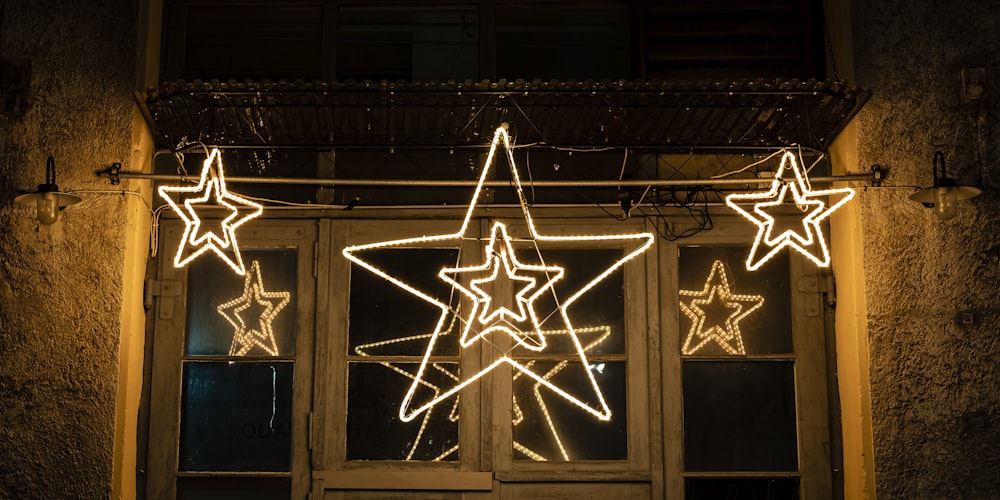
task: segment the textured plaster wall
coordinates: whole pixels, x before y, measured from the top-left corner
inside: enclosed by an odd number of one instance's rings
[[[108,181],[97,179],[93,172],[117,161],[129,166],[136,53],[136,3],[131,0],[36,0],[4,3],[0,35],[0,57],[30,60],[32,73],[24,116],[4,116],[0,123],[0,498],[106,498],[111,496],[119,345],[121,336],[126,230],[123,195],[82,194],[84,201],[64,211],[54,226],[41,226],[33,219],[34,211],[12,203],[13,195],[43,182],[46,156],[55,156],[62,190],[108,190]]]
[[[870,358],[876,493],[879,498],[996,498],[1000,488],[1000,331],[1000,122],[1000,3],[984,2],[915,0],[855,0],[852,4],[856,82],[875,93],[857,119],[859,165],[885,164],[890,170],[888,186],[928,186],[931,182],[931,159],[935,149],[946,153],[949,174],[963,183],[980,185],[984,195],[963,205],[957,218],[941,222],[928,210],[907,199],[912,189],[872,189],[861,195]],[[962,98],[960,71],[965,66],[984,66],[988,72],[988,97],[972,103]],[[975,325],[956,324],[957,311],[973,311]]]

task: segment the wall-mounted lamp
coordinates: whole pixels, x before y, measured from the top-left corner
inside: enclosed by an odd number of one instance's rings
[[[60,210],[68,206],[83,201],[80,197],[72,194],[61,192],[56,184],[55,162],[53,157],[49,155],[46,166],[46,183],[38,185],[37,191],[20,195],[15,198],[16,202],[36,208],[37,219],[43,224],[48,225],[52,224],[57,220]]]
[[[972,186],[958,185],[954,179],[946,176],[944,154],[940,151],[935,151],[933,158],[933,176],[934,182],[933,186],[918,191],[910,195],[910,199],[918,202],[929,208],[934,209],[935,214],[942,220],[949,220],[957,215],[959,201],[973,198],[981,194],[981,189]],[[940,164],[940,177],[937,171]]]

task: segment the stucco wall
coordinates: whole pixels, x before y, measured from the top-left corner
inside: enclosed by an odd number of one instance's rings
[[[0,33],[0,56],[7,59],[30,59],[32,73],[25,115],[5,120],[0,131],[0,398],[0,498],[108,498],[111,492],[119,340],[121,333],[126,230],[123,195],[82,194],[84,201],[64,211],[53,226],[41,226],[33,219],[34,211],[11,202],[16,191],[32,190],[43,181],[46,156],[54,155],[62,190],[109,190],[108,181],[97,179],[93,172],[117,161],[129,165],[136,52],[136,6],[132,0],[37,0],[5,3]]]
[[[957,219],[939,221],[932,212],[907,199],[912,189],[871,189],[861,195],[863,225],[877,497],[884,498],[995,498],[1000,490],[1000,350],[1000,205],[997,201],[1000,159],[1000,8],[996,2],[859,0],[852,1],[856,82],[875,93],[857,119],[859,165],[882,164],[890,169],[887,186],[928,186],[931,182],[932,153],[939,149],[947,155],[948,174],[963,183],[980,185],[984,195],[963,204]],[[962,99],[961,68],[969,66],[985,66],[989,83],[988,97],[976,103]],[[960,309],[975,313],[975,325],[957,325],[955,316]]]

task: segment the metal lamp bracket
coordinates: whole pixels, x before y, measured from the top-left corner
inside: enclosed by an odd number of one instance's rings
[[[121,177],[121,163],[113,163],[107,172],[109,178],[112,185],[119,185]]]

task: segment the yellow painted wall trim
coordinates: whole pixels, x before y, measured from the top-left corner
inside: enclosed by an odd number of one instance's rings
[[[857,197],[831,216],[831,241],[832,265],[837,285],[837,298],[835,321],[838,384],[840,400],[843,452],[844,498],[873,500],[875,496],[873,439],[866,302],[864,280],[864,248],[860,202]],[[856,125],[852,122],[840,135],[830,149],[834,175],[857,173],[863,168],[857,164]]]
[[[115,411],[115,425],[111,497],[115,500],[136,498],[137,449],[137,424],[143,384],[144,348],[146,320],[143,304],[143,290],[150,241],[151,217],[148,207],[152,199],[152,182],[130,180],[123,182],[122,189],[138,193],[142,196],[126,196],[126,242],[123,278],[121,325],[120,330],[118,380]],[[136,87],[142,88],[157,81],[158,76],[163,0],[139,1],[138,50],[136,65]],[[131,157],[122,159],[123,168],[135,172],[151,173],[154,148],[153,138],[137,106],[133,106],[131,133]]]
[[[855,500],[874,500],[876,496],[872,420],[871,391],[864,270],[864,248],[861,207],[863,193],[830,217],[832,266],[837,285],[837,302],[835,316],[836,354],[843,452],[844,498]],[[827,56],[827,77],[850,81],[855,81],[851,2],[839,1],[823,1],[832,54]],[[857,125],[852,121],[829,147],[833,174],[861,173],[871,166],[858,165]],[[837,75],[833,72],[835,62]]]

